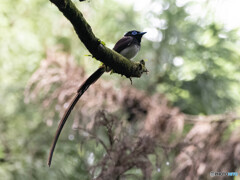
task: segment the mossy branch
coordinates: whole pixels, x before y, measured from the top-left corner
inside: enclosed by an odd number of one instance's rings
[[[72,24],[79,38],[92,55],[93,57],[102,62],[107,66],[108,66],[113,69],[115,73],[118,73],[127,77],[141,77],[141,76],[144,72],[148,72],[145,66],[144,60],[137,63],[132,62],[126,58],[114,51],[108,48],[101,43],[101,40],[96,37],[93,33],[91,27],[87,22],[83,16],[83,15],[76,7],[72,2],[71,0],[50,0],[51,2],[55,4],[64,15]]]

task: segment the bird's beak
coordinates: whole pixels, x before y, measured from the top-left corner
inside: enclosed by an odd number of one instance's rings
[[[147,33],[148,32],[141,32],[138,34],[143,35]]]

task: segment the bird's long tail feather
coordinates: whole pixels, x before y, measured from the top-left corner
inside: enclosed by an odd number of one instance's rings
[[[80,98],[88,88],[88,87],[100,78],[105,71],[105,67],[103,66],[102,66],[94,72],[79,88],[76,95],[73,99],[71,103],[67,109],[66,110],[59,124],[58,128],[56,132],[55,137],[51,146],[51,147],[48,159],[48,166],[50,167],[54,151],[55,147],[59,137],[64,125],[68,118],[72,110]]]

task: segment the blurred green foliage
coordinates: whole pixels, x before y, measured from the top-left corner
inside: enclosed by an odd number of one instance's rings
[[[110,47],[127,31],[132,29],[145,30],[151,30],[147,33],[155,33],[155,38],[143,39],[141,52],[137,58],[147,58],[147,66],[150,71],[149,75],[134,81],[134,85],[150,94],[160,92],[167,96],[174,106],[178,106],[184,112],[191,114],[204,114],[221,113],[236,108],[239,101],[239,81],[240,77],[239,64],[240,52],[237,43],[238,38],[235,30],[227,31],[222,25],[203,19],[193,20],[186,10],[191,4],[180,7],[177,6],[174,0],[169,1],[165,0],[152,0],[152,5],[143,11],[134,11],[133,5],[124,4],[120,1],[106,0],[105,1],[75,2],[91,25],[94,33]],[[0,175],[1,179],[25,179],[90,179],[87,168],[89,163],[86,159],[90,153],[87,149],[95,150],[95,158],[101,157],[102,148],[90,141],[86,146],[81,152],[77,144],[81,139],[78,134],[72,131],[70,125],[66,126],[61,139],[61,147],[58,148],[58,152],[54,158],[54,166],[49,169],[46,164],[47,155],[59,117],[57,115],[52,127],[45,126],[47,118],[41,107],[41,102],[36,102],[29,104],[24,104],[24,88],[30,76],[38,67],[48,48],[59,46],[65,51],[75,56],[76,60],[89,71],[96,69],[98,62],[90,61],[88,57],[84,56],[87,52],[77,37],[71,25],[53,4],[48,1],[40,0],[31,1],[27,0],[20,0],[12,1],[2,0],[0,4],[0,62],[1,66],[0,77],[1,86],[0,119]],[[68,134],[74,134],[75,138],[72,142],[67,138]],[[160,10],[151,10],[152,6],[161,5]],[[124,81],[116,75],[109,77],[119,81]],[[155,174],[155,179],[159,178],[159,174]],[[48,110],[55,112],[54,108]],[[75,157],[78,152],[80,157]]]
[[[149,16],[156,19],[155,29],[158,31],[159,42],[149,42],[148,47],[144,48],[142,53],[151,59],[149,63],[151,75],[150,81],[147,79],[144,88],[153,93],[158,92],[166,94],[169,99],[184,112],[192,114],[208,114],[221,113],[232,108],[239,103],[239,58],[239,52],[236,47],[238,40],[236,30],[228,31],[224,29],[223,25],[216,24],[215,22],[208,21],[206,17],[197,21],[192,19],[186,11],[188,4],[180,8],[172,1],[165,1],[165,6],[170,7],[158,15],[150,11]],[[150,27],[155,25],[149,24]]]

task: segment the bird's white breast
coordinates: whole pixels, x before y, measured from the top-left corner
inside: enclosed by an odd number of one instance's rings
[[[129,59],[131,59],[135,57],[140,49],[140,46],[138,45],[132,45],[124,49],[120,52],[120,54]]]

